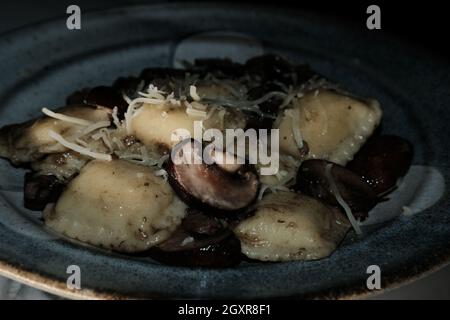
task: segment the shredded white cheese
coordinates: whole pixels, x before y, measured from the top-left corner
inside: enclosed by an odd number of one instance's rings
[[[262,200],[263,197],[265,192],[267,191],[268,188],[269,190],[269,185],[262,184],[259,192],[258,197],[257,199],[260,200]]]
[[[194,238],[190,236],[188,237],[187,237],[181,242],[181,246],[185,246],[186,245],[193,242],[194,240]]]
[[[81,135],[77,138],[80,138],[96,130],[103,128],[108,127],[111,125],[110,121],[100,121],[96,123],[91,124],[93,125],[88,126],[82,130]]]
[[[87,120],[74,117],[65,115],[63,114],[54,112],[46,108],[42,108],[42,112],[46,115],[53,118],[64,121],[72,123],[83,126],[88,126],[92,124],[92,122]]]
[[[300,116],[299,115],[299,110],[296,108],[292,108],[290,113],[292,124],[293,137],[299,149],[303,149],[303,140],[302,135],[300,130],[299,121]]]
[[[162,167],[166,160],[167,160],[171,157],[169,156],[171,155],[167,154],[162,156],[161,157],[158,161],[157,164],[158,168],[162,168]]]
[[[124,117],[125,128],[128,134],[132,134],[132,128],[131,126],[132,118],[137,115],[143,105],[147,104],[152,105],[163,105],[167,103],[176,106],[181,106],[181,101],[174,99],[174,94],[172,93],[166,96],[164,91],[158,90],[157,87],[150,84],[146,92],[138,92],[139,95],[140,96],[132,100],[127,97],[123,95],[128,104],[128,107]],[[117,127],[118,120],[113,120]]]
[[[132,99],[131,99],[124,93],[122,93],[122,96],[125,101],[129,104],[131,103]]]
[[[196,109],[193,105],[187,102],[185,102],[186,106],[186,114],[191,117],[200,118],[204,120],[207,118],[207,112],[205,111]]]
[[[119,108],[115,107],[114,106],[112,114],[113,122],[116,127],[117,128],[121,127],[121,123],[118,117],[118,109]]]
[[[101,138],[103,143],[107,146],[110,151],[113,152],[114,148],[113,148],[110,135],[108,130],[103,128],[99,131],[101,134],[100,138]]]
[[[79,144],[85,147],[89,146],[88,145],[87,142],[84,141],[79,138],[76,138],[75,141]]]
[[[100,153],[92,151],[86,148],[74,143],[68,141],[63,138],[62,136],[51,130],[49,130],[48,135],[59,143],[67,148],[79,153],[90,157],[93,158],[101,160],[110,161],[112,160],[112,156],[109,154]]]
[[[166,170],[162,169],[155,171],[154,174],[156,176],[161,176],[165,179],[163,180],[167,180],[168,176],[168,174]]]
[[[362,234],[362,232],[359,225],[354,216],[350,208],[343,198],[342,197],[333,178],[331,173],[332,163],[330,163],[326,165],[325,170],[325,174],[327,178],[330,185],[331,190],[337,201],[344,210],[351,224],[355,231],[358,235]]]
[[[125,149],[125,146],[122,141],[117,138],[118,137],[114,137],[111,139],[112,143],[113,143],[121,150]]]
[[[196,86],[192,85],[190,85],[190,91],[189,91],[191,98],[195,101],[200,101],[201,99],[201,97],[197,94],[197,90]]]
[[[229,92],[235,97],[238,98],[242,98],[245,92],[242,92],[238,89],[242,89],[245,87],[241,86],[237,87],[239,88],[234,88],[233,85],[234,84],[232,81],[228,81],[223,79],[218,79],[212,75],[211,74],[210,78],[214,84],[215,84],[225,89]]]

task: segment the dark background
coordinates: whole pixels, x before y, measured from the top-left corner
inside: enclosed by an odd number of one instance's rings
[[[392,34],[419,47],[425,48],[450,61],[450,50],[448,45],[450,25],[450,11],[446,10],[444,2],[435,0],[427,1],[352,1],[287,1],[283,0],[261,1],[232,1],[251,3],[258,5],[266,4],[274,6],[284,6],[290,8],[315,12],[338,19],[345,23],[353,24],[355,31],[366,27],[366,10],[369,5],[375,4],[381,7],[381,30],[372,31]],[[43,0],[39,1],[23,0],[6,1],[0,2],[0,34],[23,26],[52,18],[65,16],[67,6],[71,4],[79,5],[83,13],[89,11],[130,4],[138,4],[152,2],[175,2],[173,1],[130,0],[100,0],[96,1],[80,0],[61,0],[57,1]],[[450,299],[450,267],[447,267],[424,279],[394,290],[386,292],[375,298],[394,299]],[[198,9],[201,10],[201,3]]]
[[[286,1],[275,1],[283,5],[312,11],[337,17],[342,20],[347,21],[356,25],[364,25],[368,16],[366,12],[367,7],[372,4],[378,5],[381,9],[381,18],[382,32],[393,34],[405,40],[418,46],[424,47],[441,55],[448,59],[450,55],[449,45],[448,43],[450,27],[450,11],[446,9],[446,5],[441,1],[400,1],[396,0],[386,1],[369,1],[365,0],[355,1]]]
[[[357,27],[364,27],[367,19],[366,8],[373,3],[381,7],[382,30],[377,32],[391,33],[410,42],[435,52],[448,59],[450,58],[450,51],[448,43],[450,24],[450,10],[447,10],[444,1],[431,0],[427,1],[370,0],[333,0],[307,0],[294,1],[280,0],[259,0],[246,0],[242,1],[227,1],[237,3],[250,3],[256,5],[269,5],[317,12],[321,14],[336,17],[344,22],[352,23]],[[73,4],[80,5],[83,11],[96,10],[116,6],[131,4],[137,4],[153,2],[181,2],[183,1],[163,0],[99,0],[95,1],[77,0],[43,0],[39,1],[21,0],[8,0],[1,1],[0,8],[2,30],[18,27],[21,22],[27,21],[31,22],[63,15],[68,5]]]

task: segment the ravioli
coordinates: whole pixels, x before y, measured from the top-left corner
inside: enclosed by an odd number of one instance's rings
[[[44,212],[45,223],[52,229],[69,237],[94,245],[123,252],[135,252],[145,250],[167,239],[179,224],[184,216],[185,206],[175,195],[169,185],[163,178],[155,176],[152,169],[121,160],[106,161],[94,160],[83,167],[79,175],[70,182],[67,188],[54,206],[48,206]]]
[[[349,229],[349,225],[344,216],[336,209],[328,206],[313,198],[292,192],[278,192],[267,195],[257,205],[255,215],[240,222],[234,231],[241,242],[242,253],[250,258],[266,261],[312,260],[323,258],[331,254],[344,237]]]
[[[194,121],[203,121],[203,125],[205,129],[212,128],[222,130],[230,128],[244,128],[246,123],[245,119],[240,111],[230,110],[219,110],[213,111],[209,118],[205,119],[187,114],[185,107],[181,106],[163,105],[164,106],[145,104],[136,113],[132,120],[132,132],[140,141],[146,145],[159,144],[169,148],[175,145],[179,141],[173,138],[172,133],[179,129],[187,129],[191,136],[194,137]],[[209,108],[205,113],[210,112]]]
[[[61,135],[70,136],[79,132],[84,127],[77,124],[45,116],[44,117],[25,122],[26,123],[12,125],[1,128],[0,133],[0,157],[5,157],[15,164],[19,164],[34,161],[49,153],[57,153],[67,151],[67,148],[57,142],[47,134],[51,130]],[[92,122],[106,121],[109,120],[109,109],[97,108],[84,105],[71,105],[56,110],[58,113]]]
[[[284,111],[280,116],[278,127],[280,131],[280,151],[298,158],[301,156],[299,144],[294,135],[295,126],[298,126],[302,138],[307,144],[309,148],[309,158],[323,159],[343,165],[352,159],[354,155],[372,134],[381,121],[382,112],[377,101],[373,100],[366,102],[326,89],[319,89],[294,100],[291,108]]]

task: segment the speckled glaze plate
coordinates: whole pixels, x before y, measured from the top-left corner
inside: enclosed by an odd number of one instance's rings
[[[62,239],[44,227],[38,213],[25,210],[22,205],[22,186],[24,170],[12,168],[6,161],[0,161],[0,273],[7,276],[54,293],[75,298],[180,298],[359,297],[366,293],[367,266],[375,264],[381,267],[383,288],[399,284],[446,263],[450,253],[450,203],[447,189],[450,179],[448,143],[450,136],[448,107],[450,103],[450,66],[438,58],[380,33],[366,30],[364,26],[345,26],[333,20],[302,12],[287,12],[274,8],[258,8],[205,3],[199,4],[171,4],[130,7],[82,15],[82,30],[69,32],[64,18],[18,30],[0,37],[0,125],[21,121],[37,116],[42,106],[53,107],[63,105],[65,97],[75,89],[110,83],[119,76],[137,74],[146,66],[174,66],[183,58],[228,55],[238,60],[264,52],[276,52],[296,62],[308,62],[316,70],[360,95],[378,97],[384,110],[383,131],[408,138],[415,146],[414,165],[400,188],[389,203],[375,209],[384,214],[381,220],[373,220],[364,237],[355,239],[351,234],[331,257],[317,261],[280,263],[245,263],[238,267],[220,270],[196,269],[165,266],[144,258],[135,258],[107,252]],[[70,264],[81,267],[81,290],[66,289],[67,268]],[[410,208],[408,216],[401,214],[403,206]],[[393,220],[384,221],[395,216],[400,216]]]

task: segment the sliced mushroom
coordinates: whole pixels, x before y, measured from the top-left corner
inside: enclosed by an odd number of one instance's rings
[[[194,66],[195,70],[201,72],[201,74],[213,74],[217,77],[225,77],[228,79],[238,78],[244,75],[244,69],[242,64],[234,62],[229,59],[211,58],[203,58],[194,60]]]
[[[221,234],[204,240],[200,242],[196,240],[190,240],[197,247],[175,251],[166,251],[160,247],[151,249],[148,253],[155,260],[168,264],[180,266],[191,267],[223,268],[235,266],[241,262],[241,249],[239,240],[234,235],[231,231],[226,231]],[[187,239],[190,239],[190,236],[179,234],[180,238],[176,239],[181,241],[181,243]],[[180,239],[186,237],[182,240]]]
[[[287,85],[295,83],[295,71],[294,66],[280,56],[271,54],[267,54],[265,55],[259,56],[252,58],[247,61],[245,65],[246,71],[252,75],[256,76],[264,81],[278,81],[282,83]]]
[[[139,87],[143,81],[143,80],[136,77],[121,77],[114,81],[113,86],[117,91],[118,92],[126,95],[131,98],[133,98],[136,94]]]
[[[236,238],[231,231],[225,228],[225,224],[218,219],[205,214],[198,210],[188,209],[187,214],[180,225],[170,238],[163,242],[153,249],[148,252],[153,259],[174,265],[193,267],[226,267],[233,266],[239,263],[241,259],[241,252],[240,243]]]
[[[24,193],[24,205],[27,209],[40,211],[44,209],[47,204],[56,202],[62,192],[64,187],[64,183],[59,180],[56,176],[52,175],[37,175],[30,172],[25,174]]]
[[[269,99],[263,102],[258,105],[259,109],[265,114],[261,115],[253,112],[247,112],[247,128],[262,129],[271,129],[275,118],[279,111],[279,107],[283,102],[284,99],[280,96],[274,96]],[[254,87],[249,90],[247,94],[249,100],[255,100],[259,99],[269,93],[274,91],[281,92],[283,91],[281,85],[276,83],[270,82],[265,82],[260,85]],[[271,115],[272,117],[267,116]]]
[[[118,107],[118,114],[123,115],[126,111],[128,104],[123,98],[120,92],[113,87],[103,86],[97,86],[99,87],[92,88],[86,95],[83,102],[86,104],[94,106],[107,108],[112,110],[114,107]]]
[[[257,174],[248,166],[243,165],[237,171],[233,172],[225,170],[215,163],[211,164],[207,164],[203,162],[199,164],[183,162],[185,163],[176,164],[170,159],[167,165],[167,169],[169,176],[169,182],[178,195],[183,200],[189,205],[196,208],[219,212],[222,211],[226,212],[242,210],[254,202],[257,196],[259,188],[259,180]],[[180,151],[186,154],[186,147],[190,149],[190,153],[194,148],[194,142],[190,142]]]
[[[189,72],[190,71],[184,69],[164,68],[145,68],[141,73],[139,77],[141,80],[145,81],[145,85],[153,82],[154,80],[159,79],[167,79],[167,82],[170,78],[175,79],[184,79],[187,72]]]
[[[381,194],[387,192],[395,186],[399,178],[406,174],[411,164],[413,156],[413,147],[407,140],[393,135],[384,135],[371,138],[361,149],[355,156],[353,160],[347,165],[348,169],[360,175],[366,182],[372,186],[377,194]]]
[[[226,223],[219,219],[215,217],[206,214],[201,211],[190,208],[188,208],[186,217],[183,220],[182,225],[183,229],[189,233],[196,236],[212,236],[217,234],[225,229]]]
[[[340,206],[337,200],[337,196],[333,191],[330,179],[333,179],[335,183],[340,195],[350,208],[356,217],[360,218],[364,218],[369,210],[375,206],[378,200],[377,196],[373,188],[368,184],[358,175],[342,166],[324,160],[312,159],[303,162],[298,171],[295,189],[333,206]],[[331,165],[330,175],[327,175],[327,165]]]

